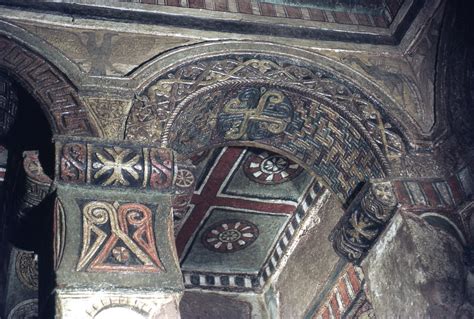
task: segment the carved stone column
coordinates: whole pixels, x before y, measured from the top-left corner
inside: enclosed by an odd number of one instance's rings
[[[174,244],[172,207],[172,200],[177,188],[192,187],[194,178],[189,169],[176,165],[171,150],[120,143],[65,139],[56,140],[57,169],[56,173],[57,197],[55,212],[55,232],[54,245],[55,249],[56,285],[55,290],[56,318],[175,318],[179,318],[178,305],[184,289]],[[186,184],[181,181],[182,177],[188,178]]]

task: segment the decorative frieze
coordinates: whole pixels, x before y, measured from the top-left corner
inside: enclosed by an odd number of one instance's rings
[[[347,316],[349,312],[353,311],[354,306],[357,306],[356,303],[363,293],[364,277],[361,269],[350,264],[348,264],[335,281],[333,286],[326,296],[324,301],[317,309],[314,316],[311,317],[314,319],[339,318]]]
[[[99,143],[79,141],[58,141],[57,146],[57,176],[59,182],[77,185],[90,185],[111,188],[137,188],[155,190],[162,192],[172,192],[175,169],[173,165],[173,156],[171,150],[158,148],[106,143]],[[176,177],[176,187],[188,187],[194,178],[191,172],[178,170]]]
[[[407,178],[393,180],[394,190],[398,200],[403,206],[404,209],[412,212],[435,211],[448,211],[452,210],[457,206],[462,204],[472,199],[474,194],[474,174],[471,168],[466,166],[454,174],[446,178],[423,178],[413,179]]]
[[[97,136],[97,132],[95,126],[88,117],[87,110],[82,103],[74,87],[71,86],[68,81],[59,71],[40,56],[28,50],[12,40],[4,37],[0,37],[0,66],[12,71],[16,77],[22,80],[42,105],[55,133],[66,134],[71,134],[83,136]]]

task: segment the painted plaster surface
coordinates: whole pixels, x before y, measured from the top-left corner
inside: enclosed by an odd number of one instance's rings
[[[128,74],[138,66],[159,54],[160,53],[179,46],[192,43],[191,39],[169,36],[149,36],[136,33],[122,33],[111,31],[104,31],[92,29],[78,29],[64,28],[36,25],[22,25],[29,31],[43,39],[56,48],[79,67],[81,71],[92,76],[122,76]]]
[[[237,319],[247,319],[254,318],[252,315],[253,309],[251,304],[240,300],[234,296],[225,296],[225,295],[194,292],[191,291],[184,294],[180,304],[180,314],[182,319],[218,318]],[[208,306],[203,306],[204,305],[210,305]]]
[[[96,225],[90,232],[86,218],[87,212],[84,208],[92,203],[96,203],[98,195],[97,190],[86,190],[61,185],[58,189],[58,195],[61,200],[65,210],[66,230],[66,237],[62,239],[65,243],[64,255],[56,275],[57,283],[63,287],[88,286],[92,281],[96,289],[104,289],[112,283],[117,287],[121,287],[179,291],[182,286],[181,276],[178,270],[174,255],[169,244],[169,223],[171,222],[169,212],[169,198],[155,195],[152,200],[145,194],[137,194],[131,193],[127,195],[119,191],[110,191],[101,193],[99,201],[109,207],[109,218],[105,218],[105,206],[95,212],[96,217],[102,216],[102,221],[111,222],[110,217],[117,212],[113,208],[113,203],[140,203],[146,206],[148,210],[153,210],[153,222],[146,227],[152,227],[153,233],[145,236],[146,230],[140,235],[142,239],[131,233],[125,236],[122,231],[112,228],[105,229],[98,231]],[[123,259],[124,255],[117,251],[114,255],[113,248],[109,244],[113,242],[126,249],[131,259],[127,260]],[[133,272],[134,281],[129,281],[131,268],[127,270],[122,267],[134,266],[144,269]],[[94,270],[94,264],[101,265],[115,265],[101,271]],[[120,241],[114,240],[114,233],[120,236]],[[159,205],[147,202],[147,199]],[[141,255],[142,260],[136,258]],[[89,253],[91,247],[93,254]],[[147,267],[150,271],[144,271]]]
[[[458,233],[462,246],[444,232],[431,226],[465,230],[472,218],[468,209],[452,212],[472,201],[472,153],[469,104],[472,63],[464,43],[474,42],[458,38],[451,8],[439,43],[444,1],[414,1],[402,6],[402,1],[327,1],[315,5],[306,1],[157,0],[131,4],[111,1],[105,5],[39,1],[36,8],[69,8],[69,15],[62,12],[27,11],[1,7],[0,66],[39,101],[55,134],[67,135],[65,144],[57,143],[57,159],[54,252],[59,315],[64,317],[97,318],[125,315],[129,318],[178,317],[178,303],[185,286],[189,293],[182,304],[183,315],[192,318],[300,318],[313,314],[327,316],[374,314],[380,317],[469,315],[469,309],[460,310],[465,286],[472,303],[472,272],[467,276],[463,251],[472,241],[472,235]],[[365,275],[341,289],[341,269],[351,269],[337,256],[328,240],[349,202],[360,192],[360,185],[373,178],[385,178],[388,185],[394,176],[410,176],[414,179],[395,182],[398,203],[420,216],[397,215],[364,262]],[[380,203],[361,196],[365,203],[358,208],[375,214],[353,213],[347,221],[348,240],[371,238],[360,257],[368,251],[383,227],[374,228],[369,219],[380,213]],[[37,301],[21,291],[35,279],[30,268],[20,262],[18,279],[10,270],[12,292],[8,305],[21,318],[34,313]],[[312,208],[327,186],[334,194],[323,207]],[[68,139],[71,135],[96,136],[94,143]],[[190,158],[185,167],[170,165],[174,158]],[[286,156],[238,147],[266,147]],[[348,286],[354,288],[351,298],[343,299]],[[198,158],[212,147],[225,147]],[[313,174],[324,181],[325,187],[313,181]],[[97,11],[80,12],[89,5]],[[190,162],[198,166],[195,176]],[[408,21],[403,15],[417,16]]]
[[[272,163],[269,152],[258,150],[253,151],[249,150],[235,165],[243,164],[241,168],[234,171],[232,176],[230,176],[229,181],[222,190],[222,194],[258,198],[265,200],[291,201],[297,203],[301,195],[306,189],[312,180],[312,177],[306,173],[295,162],[288,165],[296,165],[294,173],[291,169],[287,169],[285,174],[292,174],[291,178],[286,182],[277,183],[277,178],[281,178],[278,173],[278,163]],[[268,169],[275,170],[276,174],[270,176],[264,166],[273,165]],[[263,172],[259,167],[264,167]],[[286,162],[281,164],[286,166]],[[247,178],[249,174],[251,179]]]
[[[92,291],[73,291],[71,292],[58,290],[59,302],[57,316],[63,318],[79,319],[90,318],[98,318],[107,319],[120,317],[134,319],[175,319],[179,318],[178,302],[180,298],[178,294],[145,293],[138,291],[117,291],[113,292],[96,290],[92,293]]]

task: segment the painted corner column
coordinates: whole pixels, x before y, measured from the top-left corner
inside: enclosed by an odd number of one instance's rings
[[[471,224],[472,216],[472,200],[474,193],[474,175],[471,167],[465,167],[447,178],[408,178],[391,180],[400,207],[361,264],[366,278],[367,293],[372,302],[377,317],[450,318],[474,318],[474,285],[472,249],[473,245]]]
[[[39,158],[39,151],[23,151],[23,160],[18,163],[18,167],[8,166],[14,173],[9,176],[15,180],[9,180],[8,195],[9,200],[6,207],[9,216],[8,227],[8,239],[11,246],[8,279],[5,286],[5,291],[6,300],[4,312],[6,318],[18,318],[36,316],[41,306],[38,296],[40,287],[39,276],[39,271],[42,260],[43,222],[48,216],[49,210],[44,208],[45,200],[52,190],[52,180],[43,171]]]
[[[55,292],[56,318],[179,318],[178,306],[184,289],[175,246],[173,230],[172,202],[177,188],[175,181],[184,172],[175,163],[172,150],[131,144],[105,142],[94,140],[56,138],[56,169],[57,201],[55,207],[54,259],[56,278]]]

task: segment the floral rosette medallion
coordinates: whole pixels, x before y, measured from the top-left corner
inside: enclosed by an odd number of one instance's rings
[[[244,220],[225,220],[216,223],[206,229],[201,238],[203,245],[209,250],[222,253],[231,253],[245,248],[252,244],[257,238],[259,234],[258,228],[251,222]]]

